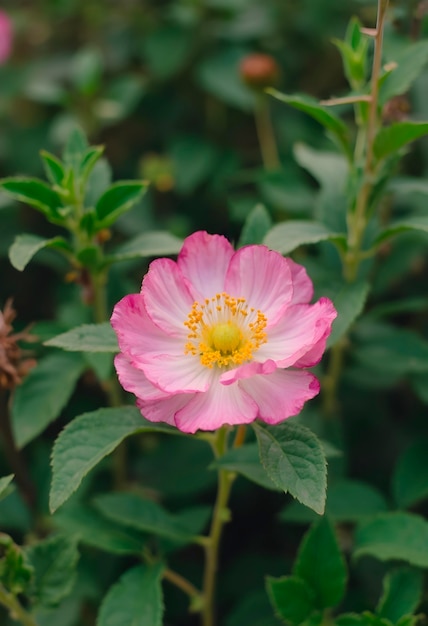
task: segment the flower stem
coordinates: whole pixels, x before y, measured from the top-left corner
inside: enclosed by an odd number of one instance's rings
[[[0,603],[8,610],[13,620],[19,620],[23,626],[37,626],[35,619],[23,608],[16,596],[9,592],[0,584]]]
[[[257,132],[263,163],[266,170],[276,170],[280,168],[280,162],[273,128],[269,108],[269,104],[268,99],[265,93],[258,94],[254,113]]]
[[[185,578],[176,572],[168,568],[163,571],[163,577],[182,591],[192,599],[198,599],[201,595],[200,591],[189,581]]]
[[[205,564],[203,588],[202,626],[215,626],[215,600],[216,578],[218,567],[218,556],[221,537],[224,524],[230,520],[230,512],[227,506],[233,482],[235,478],[235,474],[227,470],[220,469],[218,473],[218,489],[208,541],[205,547]],[[216,458],[222,456],[225,452],[227,448],[227,430],[223,427],[217,431],[215,440],[212,445],[213,451]]]

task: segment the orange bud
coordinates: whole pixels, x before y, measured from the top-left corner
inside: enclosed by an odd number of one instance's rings
[[[270,55],[262,53],[254,53],[248,55],[242,59],[239,68],[242,80],[249,86],[257,90],[261,90],[278,82],[280,71],[279,67],[275,59]]]

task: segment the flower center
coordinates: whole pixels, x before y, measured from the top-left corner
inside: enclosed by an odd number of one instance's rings
[[[195,302],[184,324],[189,329],[188,340],[185,346],[185,354],[199,356],[202,365],[211,368],[215,365],[222,368],[233,367],[252,360],[253,354],[261,345],[267,341],[267,336],[264,331],[267,324],[267,319],[261,311],[248,306],[245,298],[234,298],[225,293],[220,293],[210,299],[205,299],[203,303]]]

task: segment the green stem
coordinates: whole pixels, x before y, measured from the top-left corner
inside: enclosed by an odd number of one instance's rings
[[[9,592],[0,584],[0,603],[9,611],[11,618],[15,620],[19,620],[24,626],[37,626],[35,619],[23,608],[16,596]]]
[[[262,93],[257,95],[258,96],[255,108],[255,120],[260,149],[264,166],[266,170],[275,170],[280,169],[280,162],[273,128],[269,108],[269,103],[266,94]]]
[[[203,588],[202,626],[215,626],[215,600],[216,578],[218,567],[218,557],[220,542],[224,525],[230,520],[230,512],[227,506],[232,486],[235,476],[233,472],[221,469],[218,473],[218,487],[217,494],[209,537],[205,549],[205,564]],[[216,458],[220,457],[226,452],[227,446],[227,430],[223,427],[217,431],[215,440],[212,445],[213,451]]]
[[[192,583],[182,576],[176,572],[168,568],[163,571],[163,577],[182,591],[187,595],[194,601],[198,601],[201,596],[200,592]]]

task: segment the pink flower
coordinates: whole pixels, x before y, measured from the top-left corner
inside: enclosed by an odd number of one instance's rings
[[[0,65],[4,64],[7,60],[11,54],[13,34],[11,21],[9,17],[5,12],[0,10]]]
[[[196,232],[185,240],[176,262],[163,258],[153,261],[144,279],[140,293],[126,296],[115,306],[111,320],[118,337],[120,352],[114,360],[121,385],[137,397],[137,405],[146,419],[155,422],[165,422],[187,433],[203,430],[215,430],[225,424],[246,424],[258,418],[269,424],[276,424],[300,412],[305,402],[319,393],[319,382],[313,374],[303,369],[314,365],[320,361],[336,312],[330,299],[322,298],[314,304],[309,304],[314,288],[304,268],[261,245],[246,246],[235,252],[230,243],[222,236]]]

